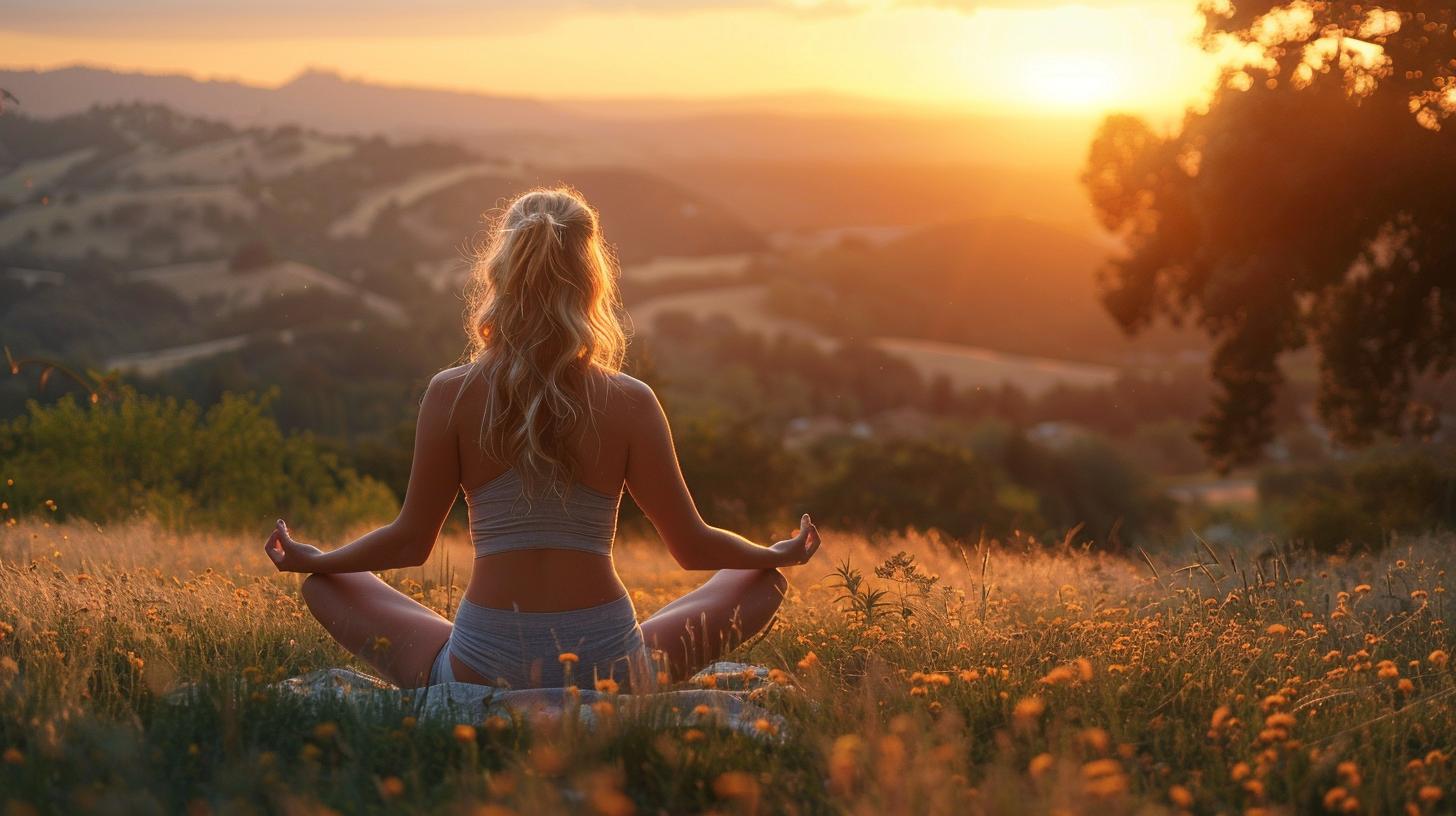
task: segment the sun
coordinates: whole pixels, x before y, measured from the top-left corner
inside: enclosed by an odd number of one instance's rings
[[[1029,54],[1015,74],[1022,101],[1028,105],[1040,107],[1044,106],[1068,109],[1099,108],[1125,98],[1129,90],[1123,76],[1116,66],[1109,61],[1090,54]]]

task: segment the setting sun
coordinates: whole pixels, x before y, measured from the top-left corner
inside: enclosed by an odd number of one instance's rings
[[[1114,66],[1103,60],[1089,56],[1037,55],[1029,55],[1025,70],[1016,72],[1020,76],[1028,99],[1060,107],[1077,108],[1099,107],[1120,101],[1127,90],[1127,83]]]
[[[968,87],[963,93],[985,107],[1027,111],[1095,111],[1111,109],[1168,112],[1176,111],[1204,91],[1212,62],[1193,45],[1200,21],[1191,7],[1163,4],[1127,4],[1114,7],[1062,6],[1040,9],[983,9],[968,16],[959,51],[960,71]]]

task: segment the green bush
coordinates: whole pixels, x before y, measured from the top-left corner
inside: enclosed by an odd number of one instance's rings
[[[806,464],[787,451],[777,438],[766,433],[749,418],[706,417],[687,422],[675,429],[676,447],[683,472],[703,512],[713,523],[750,533],[781,533],[797,527],[796,501],[802,498],[803,470]]]
[[[396,506],[393,494],[379,483],[343,466],[306,434],[284,435],[266,412],[267,400],[227,394],[205,413],[193,402],[147,396],[125,389],[118,400],[85,406],[68,397],[48,407],[30,401],[26,414],[0,426],[0,455],[7,484],[3,491],[13,515],[44,513],[108,522],[139,515],[150,516],[170,528],[267,529],[276,517],[307,518],[310,525],[333,529],[389,517]]]
[[[936,529],[956,537],[976,537],[980,532],[998,536],[1014,528],[1039,529],[1044,525],[1035,509],[1037,501],[1017,490],[995,464],[982,460],[965,447],[934,442],[902,439],[873,442],[844,442],[835,450],[822,450],[814,459],[831,464],[817,477],[808,505],[824,525],[873,530]]]
[[[1372,451],[1348,461],[1269,469],[1259,475],[1259,494],[1265,510],[1290,538],[1318,550],[1331,551],[1348,546],[1367,548],[1382,546],[1389,534],[1418,534],[1456,529],[1456,469],[1450,465],[1448,452],[1427,450],[1387,449]]]
[[[1079,537],[1116,549],[1164,527],[1172,519],[1175,504],[1105,438],[1091,433],[1057,446],[1038,445],[1017,434],[1007,447],[1003,466],[1017,483],[1038,495],[1049,535],[1083,524]]]

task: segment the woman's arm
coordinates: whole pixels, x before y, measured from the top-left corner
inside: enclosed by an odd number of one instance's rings
[[[292,540],[282,519],[264,549],[281,572],[338,573],[375,571],[423,564],[428,557],[460,489],[460,470],[458,448],[451,420],[451,410],[461,385],[462,373],[457,369],[440,373],[433,378],[425,394],[418,417],[413,460],[406,495],[400,513],[393,522],[333,551],[324,552]]]
[[[801,517],[799,535],[768,547],[760,546],[733,532],[708,525],[702,518],[684,481],[676,455],[666,415],[652,390],[638,381],[628,378],[627,396],[631,400],[627,484],[633,498],[656,528],[679,565],[688,570],[776,568],[806,563],[820,545],[819,536],[807,513]]]

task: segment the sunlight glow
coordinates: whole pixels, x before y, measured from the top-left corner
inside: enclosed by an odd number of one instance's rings
[[[1202,22],[1193,3],[1095,7],[1072,4],[1034,9],[984,9],[973,12],[960,53],[961,72],[968,84],[967,94],[1004,109],[1053,112],[1060,111],[1177,109],[1201,93],[1212,77],[1211,61],[1193,45]]]
[[[1031,55],[1026,62],[1030,63],[1020,75],[1025,94],[1028,98],[1061,107],[1073,108],[1102,107],[1108,104],[1123,101],[1128,91],[1127,84],[1115,66],[1094,56],[1054,55],[1039,57]]]
[[[1040,2],[1027,7],[837,0],[856,4],[842,13],[786,13],[761,7],[716,6],[671,13],[591,11],[585,6],[535,20],[499,20],[483,12],[445,32],[424,29],[402,10],[399,32],[344,28],[332,36],[289,32],[285,27],[265,36],[240,23],[237,34],[200,33],[194,28],[168,28],[165,19],[148,18],[150,29],[125,36],[97,33],[78,25],[73,33],[0,30],[0,62],[10,66],[55,67],[77,63],[278,85],[312,65],[377,82],[551,98],[697,98],[821,91],[886,100],[955,105],[990,113],[1091,113],[1105,109],[1176,112],[1203,88],[1209,62],[1193,43],[1200,21],[1194,0],[1127,0],[1109,5]]]

